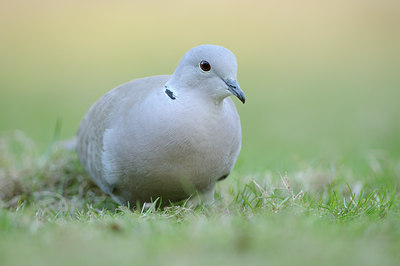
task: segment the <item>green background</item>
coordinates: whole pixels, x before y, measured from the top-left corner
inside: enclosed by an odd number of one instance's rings
[[[382,149],[396,155],[400,153],[400,79],[399,70],[400,60],[399,5],[389,1],[334,1],[330,3],[317,1],[200,1],[142,1],[93,1],[11,1],[0,3],[0,132],[19,129],[38,142],[42,150],[50,143],[57,118],[62,122],[61,138],[69,138],[74,135],[81,119],[92,103],[110,89],[129,80],[147,76],[172,73],[185,52],[195,46],[207,43],[222,45],[233,51],[239,61],[238,80],[246,94],[246,105],[241,105],[237,101],[243,129],[243,148],[239,161],[253,170],[278,169],[290,168],[293,160],[309,158],[354,155],[370,150]]]
[[[50,142],[58,118],[62,123],[61,139],[73,137],[81,119],[93,102],[110,89],[129,80],[147,76],[172,73],[185,52],[195,46],[208,43],[222,45],[233,51],[239,61],[238,80],[246,94],[246,104],[242,105],[236,101],[242,122],[243,134],[243,147],[239,162],[250,171],[289,170],[295,160],[348,158],[354,162],[371,150],[383,150],[397,157],[400,151],[400,103],[400,57],[399,4],[394,1],[238,1],[115,1],[9,1],[0,3],[0,132],[19,129],[38,142],[42,151]]]
[[[0,0],[0,198],[11,207],[0,207],[0,265],[142,265],[146,264],[203,265],[345,265],[399,265],[400,229],[399,225],[400,141],[400,1],[339,0],[335,1],[234,1],[133,1]],[[238,61],[238,80],[246,95],[246,105],[234,99],[241,117],[243,134],[242,150],[231,177],[217,185],[216,206],[193,210],[184,206],[144,213],[118,208],[90,182],[74,153],[59,151],[44,153],[52,140],[57,120],[62,122],[60,140],[73,137],[82,118],[92,103],[112,88],[135,78],[172,73],[185,52],[195,46],[207,43],[222,45],[234,52]],[[19,134],[6,132],[20,130],[33,140],[33,144]],[[23,154],[12,153],[15,142]]]

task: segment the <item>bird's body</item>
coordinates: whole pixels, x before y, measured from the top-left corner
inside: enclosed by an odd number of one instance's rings
[[[182,81],[188,78],[176,75],[179,66],[173,76],[157,76],[134,80],[111,90],[92,106],[83,120],[78,131],[77,151],[84,167],[99,187],[113,197],[118,203],[136,205],[137,202],[146,203],[161,197],[164,203],[179,201],[198,193],[204,201],[212,200],[215,183],[229,174],[237,158],[241,144],[241,130],[239,117],[232,100],[227,96],[231,94],[208,93],[209,81],[199,83],[195,86]],[[227,50],[217,46],[219,52]],[[191,80],[195,84],[198,79]],[[185,61],[185,56],[180,64]]]

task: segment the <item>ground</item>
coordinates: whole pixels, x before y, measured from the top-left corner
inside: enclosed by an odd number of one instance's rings
[[[359,169],[353,169],[340,162],[329,167],[317,166],[286,173],[241,174],[240,165],[226,181],[220,182],[217,186],[214,205],[188,208],[183,204],[160,209],[155,204],[148,210],[134,210],[116,205],[94,185],[82,168],[75,153],[52,146],[47,154],[36,157],[32,141],[19,132],[1,137],[1,160],[0,193],[2,205],[0,212],[0,260],[2,265],[108,265],[112,264],[121,265],[165,264],[176,265],[266,265],[307,265],[311,264],[330,265],[397,265],[400,259],[400,200],[397,186],[400,168],[400,162],[392,159],[386,154],[370,154],[366,161],[370,168],[366,175],[360,176]]]
[[[308,0],[300,1],[211,1],[156,1],[89,1],[20,0],[0,2],[0,265],[207,265],[400,265],[400,74],[400,14],[400,1],[383,0],[379,1],[349,0],[323,1]],[[172,73],[185,52],[195,46],[208,43],[224,46],[235,54],[238,64],[237,79],[246,96],[246,105],[234,98],[242,124],[242,149],[231,175],[217,185],[214,204],[191,209],[183,204],[163,209],[133,210],[118,206],[95,186],[82,168],[75,153],[57,148],[57,142],[73,138],[83,116],[94,102],[112,88],[136,78]]]

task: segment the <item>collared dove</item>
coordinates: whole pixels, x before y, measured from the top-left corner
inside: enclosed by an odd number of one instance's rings
[[[164,205],[189,198],[208,203],[214,199],[214,187],[217,181],[226,178],[233,168],[241,147],[241,128],[239,116],[230,95],[236,96],[244,103],[245,97],[236,80],[237,64],[235,56],[228,49],[215,45],[202,45],[189,50],[183,57],[172,75],[154,76],[131,81],[108,92],[90,108],[83,120],[77,133],[77,150],[81,163],[97,185],[118,203],[134,206],[151,202],[160,197]]]

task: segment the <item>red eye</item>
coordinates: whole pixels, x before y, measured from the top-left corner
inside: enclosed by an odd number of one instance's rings
[[[203,60],[200,62],[200,67],[203,71],[207,71],[206,72],[211,70],[211,66],[207,61]]]

